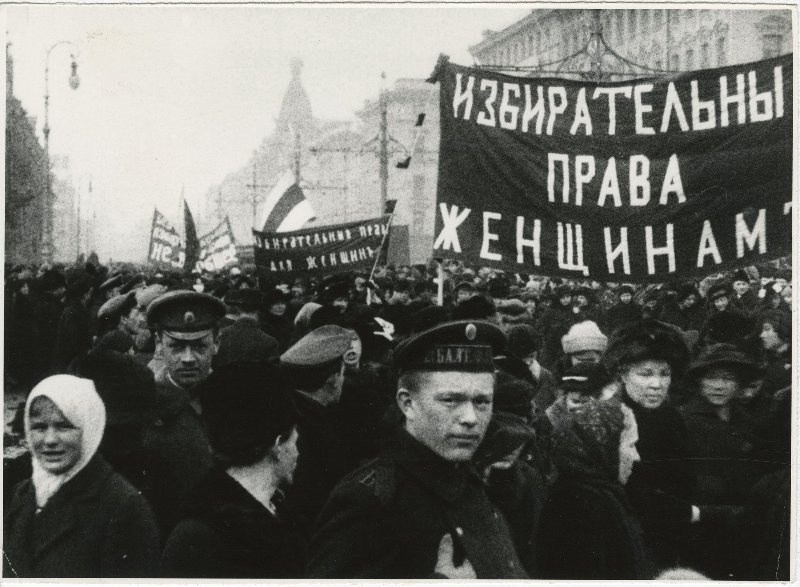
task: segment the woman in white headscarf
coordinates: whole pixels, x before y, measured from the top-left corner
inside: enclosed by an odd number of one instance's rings
[[[44,380],[33,389],[26,403],[24,417],[26,438],[32,457],[33,476],[16,486],[11,504],[4,515],[3,572],[4,577],[36,578],[53,577],[89,578],[144,577],[154,576],[158,559],[158,531],[154,515],[144,497],[108,465],[97,452],[105,429],[106,411],[92,381],[68,375],[55,375]]]

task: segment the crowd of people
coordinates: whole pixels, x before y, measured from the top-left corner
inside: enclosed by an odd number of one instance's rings
[[[210,275],[184,276],[126,264],[79,263],[71,266],[5,266],[5,394],[18,394],[21,403],[3,443],[27,449],[4,460],[4,577],[356,578],[639,579],[788,580],[790,559],[792,368],[791,266],[768,264],[688,282],[642,285],[594,283],[469,268],[458,262],[378,269],[375,273],[265,281],[249,266]]]

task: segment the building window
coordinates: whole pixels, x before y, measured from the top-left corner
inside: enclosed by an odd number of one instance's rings
[[[719,37],[716,44],[717,54],[717,66],[723,66],[727,64],[727,59],[726,54],[727,50],[726,37]]]
[[[629,25],[628,23],[629,35],[633,36],[637,34],[637,10],[630,10],[628,14],[629,14]]]
[[[650,10],[641,10],[641,29],[644,34],[646,34],[649,32],[650,22]]]
[[[533,54],[534,50],[534,36],[532,33],[528,38],[528,55]]]
[[[677,54],[673,54],[671,57],[671,69],[674,71],[680,71],[680,56]]]
[[[776,34],[769,34],[763,36],[763,58],[771,58],[779,56],[782,52],[783,36]]]
[[[617,30],[617,37],[620,42],[622,42],[624,38],[624,14],[622,10],[617,11],[617,20],[616,24]]]
[[[694,53],[693,49],[687,49],[686,52],[686,70],[690,71],[694,69]]]
[[[661,10],[655,10],[653,15],[654,23],[654,29],[658,29],[661,27],[662,23],[662,16],[663,11]]]
[[[700,65],[701,69],[709,68],[710,62],[710,48],[708,43],[703,43],[701,46],[701,55],[700,57],[701,61]]]
[[[663,68],[663,63],[661,59],[656,59],[654,64],[654,68],[658,71],[661,71]]]

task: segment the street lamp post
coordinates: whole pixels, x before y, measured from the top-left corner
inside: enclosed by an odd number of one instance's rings
[[[78,54],[78,47],[72,41],[61,41],[51,46],[46,53],[45,78],[44,113],[44,120],[43,131],[45,143],[45,149],[47,164],[46,200],[43,218],[44,220],[42,250],[43,262],[53,262],[53,234],[54,198],[52,192],[52,169],[49,142],[50,129],[49,122],[49,76],[50,58],[53,50],[60,46],[67,45],[71,46],[75,52],[70,55],[72,60],[71,65],[71,72],[68,82],[70,87],[75,90],[79,87],[80,81],[77,71],[76,55]]]

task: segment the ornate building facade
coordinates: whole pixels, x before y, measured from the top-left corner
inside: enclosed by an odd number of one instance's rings
[[[599,24],[604,40],[623,60],[614,59],[611,55],[604,55],[605,70],[623,75],[667,75],[672,72],[687,71],[755,61],[791,52],[791,12],[784,10],[725,10],[668,8],[664,9],[621,9],[613,10],[557,9],[535,10],[522,19],[500,31],[484,31],[482,41],[470,47],[470,52],[478,65],[539,67],[549,76],[581,68],[581,51],[589,42],[594,23]],[[574,60],[563,60],[575,54]]]

